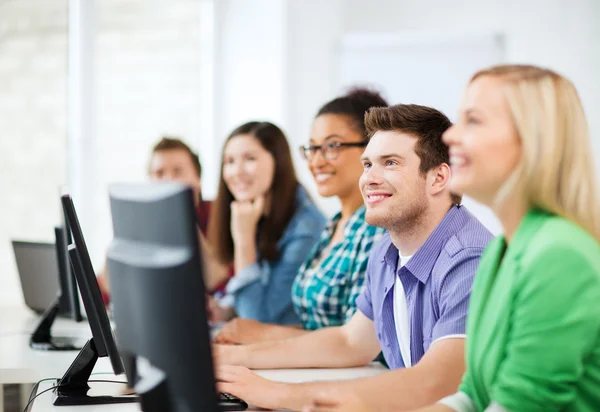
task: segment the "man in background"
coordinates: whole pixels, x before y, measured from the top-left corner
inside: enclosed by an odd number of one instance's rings
[[[152,150],[148,170],[148,175],[151,181],[175,181],[189,186],[193,191],[194,204],[197,212],[197,222],[202,235],[206,235],[211,202],[202,200],[201,187],[201,179],[202,169],[199,157],[188,145],[178,138],[166,136],[161,138],[159,142],[155,144]],[[102,292],[104,302],[107,304],[110,299],[110,288],[106,266],[98,276],[98,282]]]
[[[194,200],[198,216],[198,225],[205,236],[208,220],[208,216],[210,209],[210,202],[204,201],[201,194],[201,177],[202,169],[198,155],[191,150],[184,142],[177,138],[167,137],[163,137],[153,148],[149,164],[149,176],[152,181],[176,181],[187,185],[192,188],[194,195]]]

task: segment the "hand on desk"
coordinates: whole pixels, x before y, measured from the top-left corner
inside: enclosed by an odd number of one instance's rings
[[[274,409],[281,406],[280,398],[288,385],[278,382],[274,382],[261,377],[244,367],[238,366],[223,365],[216,368],[217,389],[221,392],[229,393],[242,399],[248,403],[263,408]]]
[[[331,390],[325,390],[316,396],[311,403],[302,409],[302,412],[373,412],[374,410],[366,405],[362,399],[354,393],[342,390],[335,389]]]
[[[213,362],[215,366],[228,365],[243,365],[243,361],[246,359],[245,354],[246,348],[242,345],[235,345],[213,344],[212,347]]]
[[[252,319],[235,318],[226,324],[225,324],[215,339],[215,343],[230,344],[244,344],[262,341],[261,339],[263,332],[268,326]]]

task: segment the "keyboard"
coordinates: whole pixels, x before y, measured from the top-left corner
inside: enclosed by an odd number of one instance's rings
[[[244,410],[248,408],[248,404],[244,401],[230,394],[226,393],[219,393],[218,407],[220,411],[240,411]]]

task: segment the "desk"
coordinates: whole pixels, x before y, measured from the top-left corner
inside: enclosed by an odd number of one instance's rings
[[[336,380],[343,380],[377,375],[388,370],[379,363],[374,363],[364,367],[339,369],[293,369],[271,370],[258,370],[255,372],[264,377],[275,381],[288,382],[296,382]],[[68,407],[63,406],[59,407],[51,405],[52,391],[48,391],[35,400],[30,410],[32,412],[135,412],[140,411],[139,404],[95,405]],[[120,385],[98,383],[89,385],[104,394],[114,393],[114,386]],[[39,384],[38,393],[52,386],[52,382],[43,382]],[[114,380],[121,380],[120,377],[102,375],[101,379]],[[246,411],[264,411],[264,409],[258,409],[251,407]]]
[[[34,350],[29,347],[29,339],[39,320],[39,316],[24,307],[1,307],[0,312],[0,385],[7,383],[32,383],[46,377],[61,377],[77,355],[79,351],[46,351]],[[57,318],[53,325],[52,330],[53,336],[67,336],[79,339],[82,346],[91,336],[91,332],[87,321],[77,322],[63,318]],[[100,359],[94,371],[105,372],[111,372],[110,362]]]
[[[3,384],[23,384],[34,383],[44,378],[51,377],[61,377],[78,354],[78,351],[50,352],[34,350],[29,347],[29,339],[31,334],[40,320],[40,316],[36,314],[24,306],[0,306],[0,411],[2,411],[4,398],[3,389]],[[56,318],[52,328],[52,333],[56,336],[68,336],[81,339],[82,344],[92,336],[87,320],[78,323],[70,319]],[[93,372],[113,372],[108,359],[100,359]]]
[[[34,383],[45,378],[61,378],[79,351],[51,352],[32,350],[29,346],[29,337],[40,318],[25,307],[0,308],[0,411],[2,411],[2,383]],[[342,380],[376,375],[388,369],[375,362],[365,367],[341,369],[324,369],[262,370],[256,372],[267,379],[285,382],[302,382],[320,380]],[[81,407],[54,407],[51,403],[52,395],[50,390],[35,401],[30,410],[36,412],[50,411],[67,412],[131,412],[140,410],[139,404],[100,405]],[[77,323],[69,319],[57,318],[52,329],[54,335],[80,337],[84,340],[91,338],[91,332],[87,321]],[[102,375],[94,376],[90,379],[115,380],[125,380],[124,374],[116,378],[112,373],[112,368],[108,358],[99,358],[93,373]],[[92,387],[97,388],[100,393],[109,394],[119,385],[92,383]],[[51,387],[51,380],[39,384],[38,392]]]

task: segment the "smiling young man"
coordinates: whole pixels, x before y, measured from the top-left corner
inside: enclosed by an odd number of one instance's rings
[[[299,409],[324,388],[352,392],[370,401],[376,410],[400,410],[422,406],[455,392],[464,371],[464,346],[466,314],[472,282],[483,250],[492,237],[489,231],[459,203],[461,198],[449,192],[448,183],[450,176],[448,149],[442,141],[442,134],[451,124],[447,117],[435,109],[414,105],[398,105],[385,108],[373,108],[365,115],[365,124],[371,138],[361,159],[364,170],[359,183],[366,206],[366,219],[369,224],[386,228],[389,233],[373,248],[369,260],[365,290],[357,300],[358,310],[346,325],[326,328],[296,338],[244,346],[215,346],[216,361],[222,365],[218,371],[219,389],[240,397],[253,404],[265,407]],[[272,382],[259,377],[246,368],[298,368],[307,367],[336,368],[366,365],[381,351],[393,371],[373,377],[342,382],[291,384]]]

